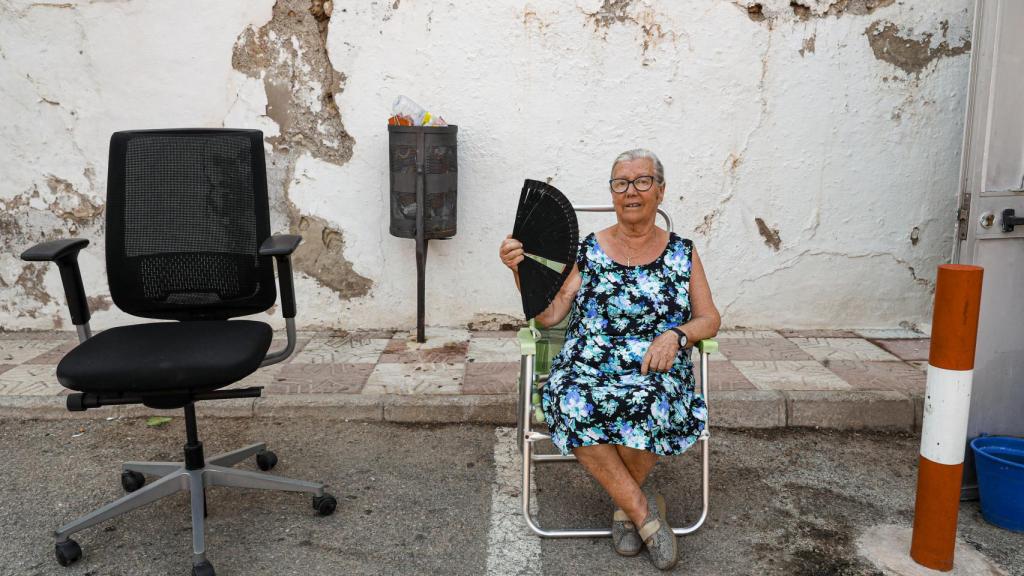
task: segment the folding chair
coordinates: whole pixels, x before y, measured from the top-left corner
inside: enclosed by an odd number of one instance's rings
[[[550,439],[550,435],[533,430],[534,421],[543,422],[540,394],[541,389],[548,380],[551,362],[564,343],[567,320],[546,329],[538,329],[532,319],[527,327],[518,331],[521,354],[521,362],[517,416],[517,429],[522,462],[522,484],[521,494],[522,514],[529,528],[541,538],[608,537],[612,534],[610,528],[578,529],[543,529],[531,513],[531,499],[530,484],[534,464],[575,461],[575,455],[563,456],[559,454],[533,454],[533,443]],[[706,425],[699,439],[702,456],[702,511],[698,519],[690,526],[672,529],[676,535],[690,534],[700,528],[707,518],[709,507],[709,425]],[[709,356],[718,350],[718,343],[711,338],[696,342],[695,348],[700,352],[700,391],[708,404]],[[615,207],[608,205],[574,205],[575,212],[613,212]],[[671,232],[673,228],[671,217],[659,208],[658,213],[665,221],[667,230]]]

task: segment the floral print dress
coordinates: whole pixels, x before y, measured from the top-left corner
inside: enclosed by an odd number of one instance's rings
[[[664,455],[680,454],[696,442],[704,428],[708,412],[703,398],[696,394],[690,351],[681,351],[669,371],[641,373],[642,360],[655,337],[690,320],[689,284],[691,269],[692,242],[671,233],[664,253],[647,265],[627,266],[617,263],[605,254],[592,233],[581,242],[576,261],[582,282],[571,311],[564,347],[553,361],[548,382],[543,388],[542,405],[553,443],[563,455],[578,447],[601,444],[616,444]]]

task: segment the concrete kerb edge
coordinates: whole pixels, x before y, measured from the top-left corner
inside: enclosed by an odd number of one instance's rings
[[[798,391],[740,390],[713,392],[710,400],[711,426],[718,428],[754,428],[815,427],[841,429],[920,430],[923,396],[890,391]],[[464,396],[446,395],[391,395],[312,394],[274,396],[200,403],[197,407],[200,416],[228,418],[298,418],[315,417],[354,421],[385,421],[407,423],[464,423],[511,424],[515,422],[516,398],[513,394]],[[170,414],[175,411],[151,409],[141,405],[117,406],[82,412],[66,411],[64,396],[0,396],[0,418],[55,420],[69,419],[134,418]]]
[[[915,401],[910,395],[898,391],[842,390],[823,391],[787,391],[783,393],[786,397],[786,426],[791,427],[812,427],[845,430],[890,430],[913,431],[916,422]]]

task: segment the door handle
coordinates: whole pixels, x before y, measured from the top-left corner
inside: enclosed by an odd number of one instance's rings
[[[1002,214],[1001,226],[1003,232],[1012,232],[1016,225],[1024,225],[1024,217],[1015,217],[1015,209],[1003,209]]]

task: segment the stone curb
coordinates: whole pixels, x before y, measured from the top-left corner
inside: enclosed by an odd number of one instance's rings
[[[814,427],[849,430],[899,430],[910,431],[914,429],[915,421],[915,402],[909,395],[894,391],[789,391],[785,392],[787,407],[787,425],[791,427]]]
[[[782,392],[766,390],[738,390],[730,391],[711,392],[708,403],[710,428],[768,428],[785,427],[787,423],[786,399]]]
[[[920,430],[923,408],[923,396],[890,391],[795,391],[740,390],[713,392],[710,399],[711,428],[755,428],[814,427],[851,430]],[[197,404],[197,413],[201,416],[225,418],[289,418],[326,417],[339,420],[372,422],[381,421],[424,424],[457,423],[515,424],[516,397],[512,394],[463,396],[441,395],[379,395],[312,394],[271,396],[253,399],[222,400]],[[116,406],[82,412],[67,412],[63,396],[0,396],[0,418],[52,420],[76,419],[137,418],[170,413],[138,405]]]

